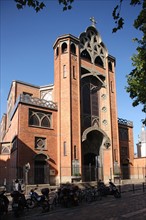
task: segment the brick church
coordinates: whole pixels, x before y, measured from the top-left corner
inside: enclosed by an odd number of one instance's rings
[[[116,174],[120,174],[123,178],[129,178],[131,174],[129,168],[133,162],[134,157],[133,134],[133,126],[132,122],[118,118],[117,113],[115,70],[116,61],[114,57],[110,55],[100,35],[95,26],[93,18],[92,23],[78,38],[68,33],[57,38],[53,46],[54,54],[54,84],[43,86],[37,86],[25,82],[13,80],[11,85],[7,100],[7,113],[2,116],[1,123],[0,162],[1,181],[11,182],[14,178],[25,179],[27,171],[27,180],[28,184],[42,184],[47,183],[54,185],[65,182],[71,182],[76,176],[82,181],[94,181],[102,178],[105,182]]]

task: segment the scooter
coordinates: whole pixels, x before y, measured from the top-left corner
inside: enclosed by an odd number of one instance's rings
[[[109,193],[109,187],[105,185],[103,181],[99,180],[98,182],[97,189],[101,197],[103,196],[106,197]]]
[[[109,191],[110,195],[114,195],[115,198],[121,198],[121,194],[115,185],[111,180],[110,178],[109,183]]]
[[[41,191],[42,195],[39,195],[35,190],[37,189],[35,188],[36,189],[31,189],[30,193],[29,194],[30,196],[26,201],[28,208],[33,209],[31,208],[38,207],[42,207],[44,211],[49,211],[49,189],[47,188],[42,189]]]
[[[107,186],[100,180],[98,183],[98,189],[100,193],[101,196],[114,195],[115,198],[121,198],[121,194],[115,185],[111,180],[110,178],[109,181],[109,186]]]

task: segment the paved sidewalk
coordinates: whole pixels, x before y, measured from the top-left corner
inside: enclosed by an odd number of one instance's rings
[[[89,204],[85,203],[81,204],[77,207],[67,208],[56,207],[56,209],[51,211],[47,213],[42,213],[42,209],[41,208],[37,208],[27,211],[26,209],[23,215],[18,218],[21,220],[40,220],[38,219],[45,220],[62,220],[66,219],[77,220],[81,219],[88,220],[98,220],[96,219],[103,220],[146,220],[146,192],[142,192],[133,193],[131,192],[122,194],[122,198],[118,199],[117,199],[112,196],[102,197],[104,198],[100,201],[93,202]],[[2,220],[13,220],[15,219],[12,212],[9,212],[9,214],[5,216]]]

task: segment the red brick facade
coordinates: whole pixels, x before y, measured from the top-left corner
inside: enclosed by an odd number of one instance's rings
[[[132,126],[128,126],[125,122],[122,125],[118,122],[116,96],[115,67],[115,58],[109,55],[107,50],[101,39],[99,34],[95,27],[91,26],[77,38],[71,35],[64,35],[58,38],[54,45],[54,85],[50,85],[41,87],[18,81],[13,81],[10,90],[8,97],[8,107],[7,114],[2,118],[1,125],[1,146],[0,163],[9,161],[8,167],[14,171],[7,177],[11,180],[15,178],[26,179],[26,173],[25,164],[30,163],[30,169],[28,172],[28,180],[30,184],[43,183],[57,184],[63,182],[71,181],[73,176],[77,175],[81,175],[82,181],[93,181],[101,178],[106,181],[114,175],[114,169],[120,169],[120,166],[123,162],[120,156],[121,146],[127,148],[128,167],[129,161],[133,161],[133,145]],[[128,139],[123,144],[119,138],[119,127],[122,126],[127,129]],[[11,152],[8,159],[3,156],[3,150],[7,142]]]

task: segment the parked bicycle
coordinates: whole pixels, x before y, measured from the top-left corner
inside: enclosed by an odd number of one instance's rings
[[[68,207],[75,206],[79,205],[79,187],[75,185],[71,184],[63,184],[57,191],[57,196],[58,194],[57,200],[58,204],[60,204],[62,206],[67,208]]]

